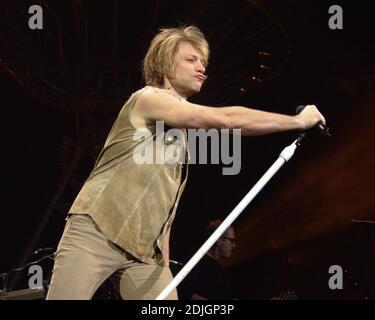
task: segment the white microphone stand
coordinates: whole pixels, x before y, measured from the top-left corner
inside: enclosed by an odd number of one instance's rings
[[[301,133],[297,139],[283,150],[276,161],[274,163],[253,187],[214,232],[194,255],[185,265],[169,284],[166,287],[156,298],[156,300],[163,300],[168,297],[171,292],[176,288],[201,259],[216,242],[248,205],[262,189],[280,168],[293,156],[296,149],[300,144],[306,133]]]

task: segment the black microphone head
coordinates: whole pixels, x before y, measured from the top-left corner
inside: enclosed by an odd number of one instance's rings
[[[296,114],[300,114],[298,113],[302,112],[302,110],[307,106],[303,105],[300,105],[296,107]]]

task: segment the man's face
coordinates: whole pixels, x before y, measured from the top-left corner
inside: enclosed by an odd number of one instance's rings
[[[226,258],[230,258],[232,254],[232,252],[236,246],[235,241],[235,233],[233,227],[230,227],[224,234],[222,238],[222,244],[220,248],[220,256]]]
[[[175,59],[175,79],[172,79],[171,82],[175,90],[181,95],[187,97],[191,96],[191,95],[200,91],[202,85],[206,78],[205,74],[204,76],[206,62],[204,61],[204,57],[188,42],[181,42]]]

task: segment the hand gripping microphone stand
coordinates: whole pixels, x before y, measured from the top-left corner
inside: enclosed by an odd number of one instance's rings
[[[201,259],[216,242],[248,205],[262,189],[274,175],[286,162],[290,160],[298,146],[300,146],[301,142],[306,135],[303,131],[296,140],[281,152],[278,158],[270,168],[266,172],[247,194],[213,233],[174,278],[156,298],[156,300],[163,300],[168,297],[171,292],[176,288]],[[300,106],[296,113],[298,113],[303,110]]]

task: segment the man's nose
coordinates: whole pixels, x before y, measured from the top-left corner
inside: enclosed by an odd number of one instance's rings
[[[197,69],[198,67],[197,71],[198,71],[203,74],[204,74],[206,70],[203,64],[202,64],[199,60],[198,65]]]

